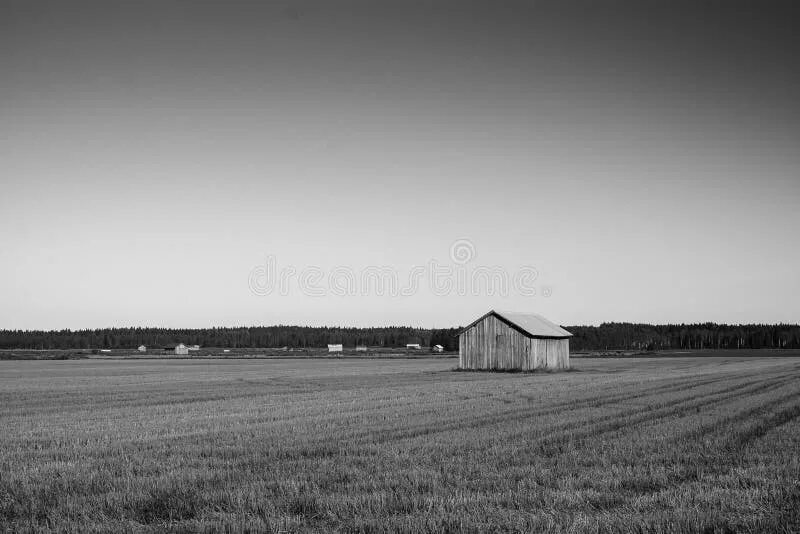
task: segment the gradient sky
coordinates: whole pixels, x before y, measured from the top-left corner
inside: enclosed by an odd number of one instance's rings
[[[0,1],[0,328],[77,328],[134,325],[182,326],[304,324],[448,326],[465,323],[491,308],[537,311],[564,325],[614,321],[671,322],[800,322],[800,112],[797,33],[789,2],[492,2],[382,1],[178,2]],[[279,266],[361,269],[388,265],[402,273],[433,260],[447,265],[452,242],[468,238],[477,253],[467,267],[497,266],[513,272],[525,264],[537,268],[537,296],[435,295],[425,286],[412,296],[306,296],[296,288],[285,295],[256,296],[247,288],[250,272],[272,255]]]

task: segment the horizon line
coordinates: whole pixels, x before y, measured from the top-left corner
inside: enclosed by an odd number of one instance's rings
[[[280,323],[276,324],[261,324],[226,326],[221,325],[200,327],[150,326],[118,326],[40,329],[34,328],[0,328],[0,332],[38,332],[89,331],[135,329],[188,330],[200,330],[223,329],[231,330],[238,329],[273,328],[348,329],[372,329],[405,328],[420,330],[436,330],[461,329],[465,325],[454,325],[442,327],[395,324],[363,326],[343,325],[333,325],[285,324]],[[656,327],[663,326],[697,326],[708,325],[732,327],[763,326],[777,326],[800,327],[800,323],[773,322],[730,323],[713,321],[697,322],[663,322],[655,323],[611,320],[593,324],[573,324],[563,323],[558,326],[570,328],[600,327],[604,325],[644,325]]]

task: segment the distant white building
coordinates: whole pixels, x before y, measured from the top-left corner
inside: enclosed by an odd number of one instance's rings
[[[359,352],[366,352],[367,350],[367,346],[363,345],[357,345],[355,350]]]
[[[198,345],[192,345],[187,347],[189,351],[195,351],[200,350],[200,346]]]
[[[338,352],[342,352],[343,350],[343,345],[341,344],[328,344],[328,351],[329,353]]]
[[[444,351],[444,347],[441,345],[437,345],[439,344],[433,346],[433,352],[442,352]]]
[[[147,350],[145,345],[141,345],[138,347],[138,351],[141,352],[146,352],[146,350]]]
[[[406,347],[407,349],[411,349],[418,350],[422,347],[419,346],[421,345],[417,343],[413,344],[407,344]]]
[[[179,355],[188,355],[189,351],[188,347],[181,343],[182,344],[177,345],[174,350],[174,354]]]

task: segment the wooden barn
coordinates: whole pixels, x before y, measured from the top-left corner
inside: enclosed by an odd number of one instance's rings
[[[553,370],[569,368],[569,338],[573,335],[538,314],[498,311],[492,310],[463,329],[459,335],[459,365],[460,369],[512,370],[531,371],[537,369],[546,369]]]

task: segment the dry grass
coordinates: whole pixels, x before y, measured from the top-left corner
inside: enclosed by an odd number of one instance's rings
[[[454,373],[452,361],[432,360],[44,361],[0,362],[0,526],[10,530],[343,531],[623,531],[656,532],[739,531],[790,532],[800,530],[800,360],[793,358],[576,359],[576,372],[557,374]]]

